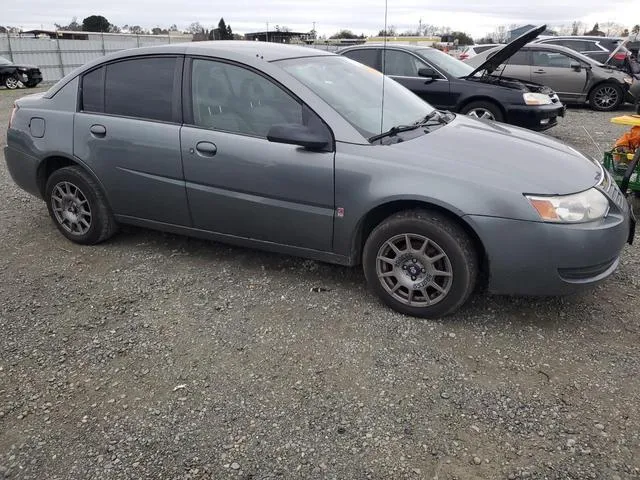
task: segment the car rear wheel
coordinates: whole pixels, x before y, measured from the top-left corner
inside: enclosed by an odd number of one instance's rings
[[[55,171],[49,178],[46,185],[45,196],[49,213],[60,232],[67,238],[76,243],[88,245],[100,243],[113,235],[117,228],[116,224],[105,197],[100,187],[94,179],[80,167],[74,166],[68,166]]]
[[[504,116],[501,110],[496,104],[486,101],[475,101],[466,105],[461,109],[461,113],[472,117],[487,120],[500,121],[504,121]]]
[[[452,313],[464,303],[475,288],[479,264],[474,244],[462,228],[446,217],[436,212],[425,210],[410,210],[393,215],[375,228],[366,241],[363,254],[363,268],[370,289],[385,303],[398,312],[423,318],[437,318]]]
[[[10,76],[5,78],[4,85],[9,89],[14,90],[12,89],[17,89],[19,86],[19,82],[14,76]]]
[[[596,86],[591,92],[589,98],[589,104],[594,110],[601,111],[611,111],[617,109],[623,100],[623,91],[619,86],[612,83],[607,83]]]

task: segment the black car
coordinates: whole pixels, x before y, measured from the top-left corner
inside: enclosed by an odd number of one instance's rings
[[[544,26],[531,30],[507,45],[495,56],[476,69],[434,48],[406,45],[378,44],[360,45],[343,49],[338,53],[385,73],[437,108],[486,119],[500,121],[535,130],[545,130],[557,124],[557,116],[564,116],[565,108],[554,91],[542,85],[504,77],[496,77],[489,74],[493,63],[503,61],[544,30]]]
[[[26,65],[16,64],[0,56],[0,85],[3,85],[9,89],[15,89],[23,85],[30,88],[37,86],[42,80],[42,74],[38,67]]]

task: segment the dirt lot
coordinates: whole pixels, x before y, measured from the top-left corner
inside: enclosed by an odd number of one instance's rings
[[[127,227],[110,242],[96,247],[77,247],[59,235],[47,215],[44,203],[16,188],[0,161],[0,320],[0,478],[292,479],[473,479],[640,479],[640,256],[637,245],[626,249],[619,271],[605,284],[580,296],[561,299],[520,299],[478,296],[457,315],[440,322],[419,320],[392,313],[367,293],[361,271]],[[612,115],[574,108],[551,133],[594,155],[600,154],[583,129],[603,148],[624,129],[607,122]],[[5,132],[12,100],[26,92],[0,91],[0,131]]]

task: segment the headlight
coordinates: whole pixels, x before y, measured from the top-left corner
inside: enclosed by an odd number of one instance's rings
[[[552,103],[552,99],[548,95],[540,93],[535,93],[529,92],[523,94],[523,98],[526,105],[546,105]]]
[[[606,216],[609,210],[609,201],[601,192],[594,188],[580,193],[570,195],[558,196],[543,196],[525,195],[540,216],[542,220],[546,222],[563,223],[579,223],[592,221],[600,219]]]
[[[633,79],[632,78],[627,76],[623,78],[624,83],[628,83],[626,84],[631,85],[633,83]]]

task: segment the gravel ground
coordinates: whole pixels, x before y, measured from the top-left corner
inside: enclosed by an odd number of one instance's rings
[[[94,247],[75,246],[57,233],[42,202],[17,189],[0,159],[0,286],[0,478],[289,479],[474,479],[640,479],[640,314],[640,257],[637,246],[626,248],[619,271],[602,286],[578,296],[550,300],[476,296],[461,312],[445,321],[425,321],[394,314],[367,293],[361,271],[128,227],[108,243]],[[612,115],[572,108],[561,125],[548,132],[592,154],[599,155],[582,125],[603,149],[624,130],[607,122]],[[26,92],[0,91],[0,131],[5,131],[12,100]]]

